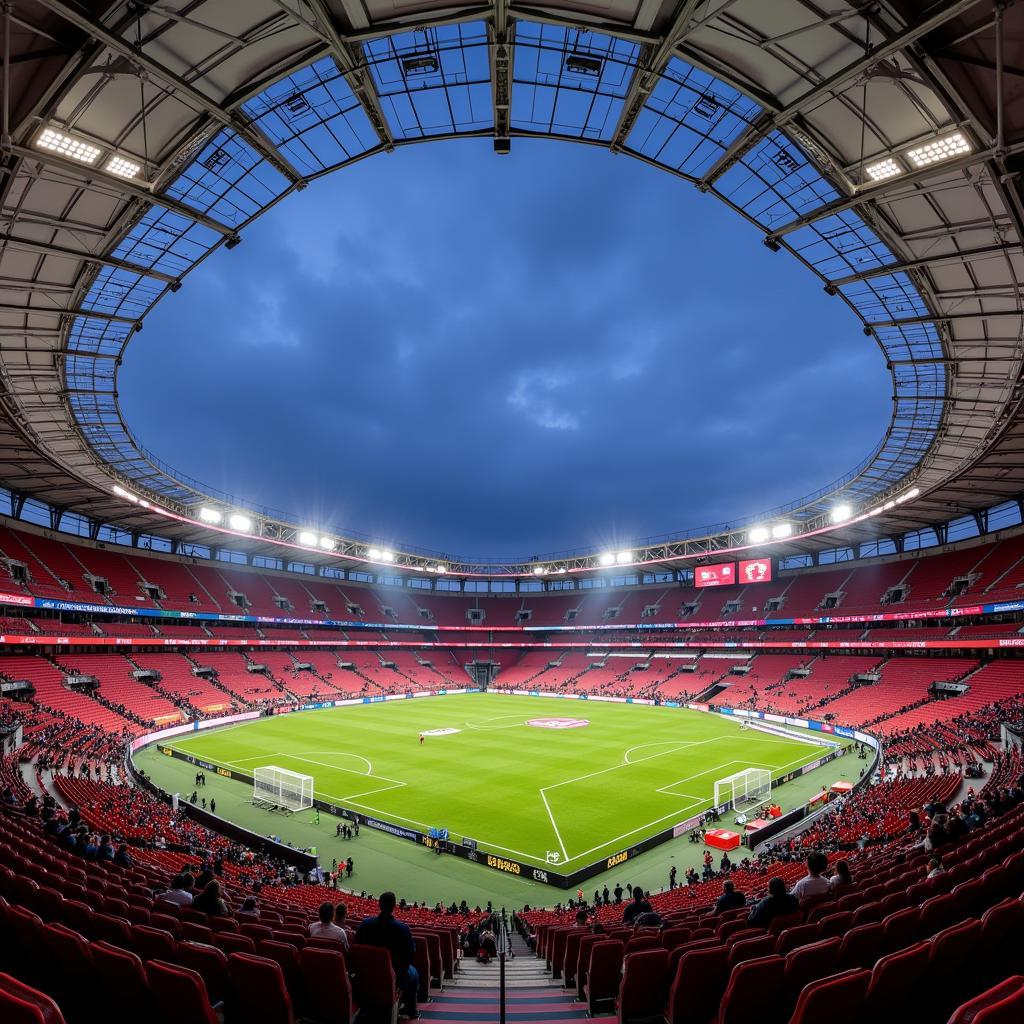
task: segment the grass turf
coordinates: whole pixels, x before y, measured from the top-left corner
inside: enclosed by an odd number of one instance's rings
[[[749,767],[769,768],[774,778],[821,757],[824,748],[739,728],[738,720],[679,709],[477,694],[348,707],[266,719],[171,742],[175,748],[210,762],[251,772],[256,766],[273,765],[313,776],[316,794],[322,799],[425,832],[431,826],[448,828],[453,839],[474,838],[482,849],[542,867],[557,853],[559,870],[568,872],[611,855],[712,805],[715,781]],[[585,727],[562,729],[538,728],[525,724],[532,719],[577,717],[588,720]],[[419,739],[420,732],[456,728],[456,733]]]

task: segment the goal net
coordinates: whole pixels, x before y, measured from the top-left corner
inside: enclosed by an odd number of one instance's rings
[[[771,774],[768,769],[750,768],[715,781],[715,807],[727,806],[737,811],[745,811],[753,809],[768,801],[771,790]]]
[[[265,766],[254,769],[254,785],[252,801],[254,805],[293,812],[313,806],[313,777],[274,766]]]

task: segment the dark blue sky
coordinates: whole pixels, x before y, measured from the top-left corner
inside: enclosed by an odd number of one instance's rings
[[[470,556],[528,556],[576,546],[629,544],[643,537],[758,512],[822,485],[858,463],[879,439],[887,422],[890,386],[882,358],[840,299],[826,297],[818,280],[784,253],[771,254],[737,214],[666,173],[594,147],[515,140],[511,157],[496,158],[487,139],[411,147],[359,163],[287,199],[245,232],[241,247],[215,255],[159,306],[128,350],[119,385],[125,416],[141,442],[179,469],[215,487],[294,513],[303,525],[370,532],[387,544],[411,543]]]

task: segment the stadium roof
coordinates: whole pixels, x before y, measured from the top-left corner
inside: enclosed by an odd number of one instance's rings
[[[123,352],[151,308],[218,246],[237,244],[254,217],[312,180],[364,157],[428,139],[489,136],[500,154],[522,136],[567,138],[634,156],[723,201],[762,230],[766,245],[796,258],[864,322],[865,343],[880,345],[892,374],[893,417],[885,437],[863,463],[814,494],[757,517],[635,544],[621,562],[656,564],[749,546],[748,526],[785,520],[795,531],[775,547],[790,554],[933,525],[1019,497],[1024,487],[1024,418],[1021,414],[1024,112],[1024,5],[974,0],[813,3],[809,0],[660,0],[517,4],[358,0],[150,0],[135,2],[20,0],[4,7],[3,195],[0,210],[0,478],[18,501],[26,495],[132,531],[275,554],[285,542],[307,550],[302,559],[350,567],[364,562],[371,539],[352,533],[300,543],[298,523],[192,481],[137,445],[119,410],[116,379]],[[404,547],[394,564],[466,575],[531,574],[533,562],[477,564],[469,558]],[[241,538],[196,522],[200,506],[250,516]],[[573,552],[542,568],[580,573],[599,565],[598,552]],[[836,505],[851,505],[854,517],[838,527],[829,518]]]

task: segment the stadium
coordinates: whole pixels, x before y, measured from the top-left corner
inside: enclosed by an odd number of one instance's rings
[[[0,1017],[15,1024],[155,1019],[160,1024],[392,1024],[417,1017],[444,1024],[819,1022],[908,1020],[989,1024],[1024,1020],[1024,257],[1024,7],[1012,0],[694,0],[456,4],[331,0],[16,0],[3,3],[0,293]],[[123,406],[124,360],[148,322],[180,309],[194,283],[224,271],[239,244],[322,179],[427,142],[466,141],[507,163],[540,139],[628,157],[736,221],[844,315],[885,369],[885,435],[855,466],[833,464],[827,481],[768,510],[736,487],[729,521],[538,555],[474,558],[426,535],[391,541],[204,484],[142,445]],[[825,429],[794,405],[801,441],[775,437],[797,480],[806,436]],[[299,423],[280,428],[299,447]]]

